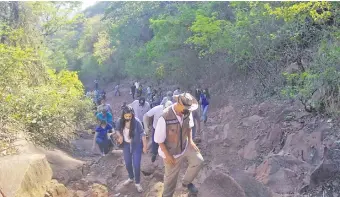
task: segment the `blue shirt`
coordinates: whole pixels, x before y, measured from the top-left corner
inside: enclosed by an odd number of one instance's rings
[[[105,115],[101,112],[96,115],[97,119],[101,121],[102,120],[106,120],[108,124],[114,125],[113,124],[113,118],[111,113],[109,112],[106,113],[106,117],[103,116]]]
[[[209,105],[209,102],[206,94],[202,93],[201,94],[200,98],[201,100],[201,105],[205,107],[205,106]]]
[[[112,130],[112,126],[109,124],[107,124],[105,128],[101,127],[102,126],[97,126],[96,131],[98,133],[96,139],[97,142],[101,142],[107,140],[108,140],[107,133]]]

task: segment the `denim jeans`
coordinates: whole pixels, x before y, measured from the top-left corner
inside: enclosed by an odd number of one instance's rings
[[[127,171],[128,171],[129,177],[131,179],[135,179],[135,183],[138,184],[140,183],[140,174],[141,164],[142,148],[142,144],[139,146],[135,148],[134,152],[131,153],[131,148],[130,143],[128,143],[124,141],[124,150],[123,148],[124,159]]]
[[[209,105],[203,106],[204,105],[201,106],[202,112],[202,119],[205,123],[207,120],[207,113]]]

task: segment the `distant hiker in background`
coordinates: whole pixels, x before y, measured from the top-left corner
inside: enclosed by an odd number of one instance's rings
[[[134,83],[131,87],[131,94],[133,99],[135,99],[136,87]]]
[[[106,93],[103,89],[100,94],[99,101],[103,99],[106,100]]]
[[[137,97],[141,97],[143,92],[143,89],[141,88],[143,88],[141,84],[139,84],[139,87],[137,89]]]
[[[135,116],[138,120],[142,122],[143,121],[143,117],[146,112],[150,110],[150,105],[147,101],[146,102],[144,97],[140,97],[139,99],[134,101],[130,104],[129,105],[133,108]]]
[[[107,104],[105,99],[102,98],[100,101],[100,105],[96,108],[99,109],[96,111],[101,112],[100,109],[105,108],[108,113],[109,111],[112,115],[112,109],[110,105],[111,104]]]
[[[192,128],[192,137],[194,141],[196,137],[196,134],[200,132],[201,131],[200,118],[201,120],[200,113],[200,108],[198,105],[198,108],[192,112],[192,114],[194,122],[194,126]]]
[[[168,91],[166,95],[162,100],[160,104],[163,105],[168,101],[174,102],[173,97],[174,96],[172,92],[170,91]]]
[[[121,117],[118,121],[116,132],[116,134],[118,137],[118,143],[123,145],[123,152],[126,168],[128,172],[129,178],[123,184],[125,187],[131,183],[135,180],[135,185],[138,192],[143,192],[143,188],[140,184],[140,175],[141,163],[142,151],[147,154],[147,142],[144,130],[140,121],[135,118],[134,110],[130,106],[126,106],[123,110]]]
[[[191,129],[194,125],[193,117],[191,112],[198,108],[198,102],[193,96],[188,93],[184,93],[173,97],[176,103],[165,109],[162,116],[158,120],[155,132],[154,141],[159,144],[159,154],[164,160],[165,171],[164,178],[164,186],[163,197],[172,197],[175,191],[179,173],[182,164],[186,159],[188,162],[188,167],[183,179],[182,186],[187,188],[191,194],[196,194],[199,192],[192,182],[195,179],[203,165],[203,158],[198,148],[192,138],[192,131]]]
[[[147,91],[147,98],[150,102],[152,98],[152,96],[151,98],[152,94],[150,84],[147,88],[146,93]]]
[[[173,93],[174,96],[178,95],[182,92],[180,92],[180,87],[177,87],[177,88]]]
[[[161,97],[159,95],[156,90],[154,90],[152,96],[152,101],[151,99],[152,104],[151,102],[151,107],[156,107],[154,106],[160,105],[161,101]]]
[[[135,84],[136,89],[138,89],[140,85],[140,82],[138,81],[136,81]]]
[[[198,102],[200,100],[201,92],[202,92],[201,89],[197,88],[195,90],[195,97]]]
[[[99,102],[100,98],[100,94],[99,90],[95,89],[97,90],[94,90],[94,96],[93,100],[96,105],[97,105],[101,104]]]
[[[168,101],[164,104],[166,105],[159,105],[154,107],[144,114],[143,120],[145,131],[146,134],[149,135],[149,130],[150,132],[149,125],[150,120],[153,116],[152,135],[152,157],[151,161],[154,162],[156,159],[158,152],[159,145],[155,142],[154,141],[154,131],[157,125],[157,123],[158,119],[162,116],[163,112],[163,110],[173,104],[171,101]]]
[[[108,134],[113,132],[113,129],[111,125],[109,124],[107,124],[106,120],[101,120],[99,126],[97,126],[95,130],[95,134],[93,140],[92,150],[93,152],[95,148],[95,144],[97,144],[100,150],[102,156],[105,156],[109,151],[109,146],[110,142]]]
[[[200,100],[202,115],[202,120],[205,124],[206,123],[208,118],[207,115],[209,105],[210,95],[207,88],[203,90],[200,96]]]
[[[120,96],[120,89],[119,91],[120,86],[118,83],[114,88],[114,96],[118,96],[116,95]]]

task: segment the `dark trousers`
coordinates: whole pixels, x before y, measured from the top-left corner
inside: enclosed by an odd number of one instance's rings
[[[158,153],[159,144],[154,141],[155,129],[153,129],[152,140],[152,149],[151,147],[152,151],[151,149],[153,155],[157,155]]]

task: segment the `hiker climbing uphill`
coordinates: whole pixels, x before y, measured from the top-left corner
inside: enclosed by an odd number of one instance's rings
[[[114,88],[114,96],[118,96],[116,95],[121,96],[120,92],[119,88],[120,90],[120,84],[117,84]]]
[[[209,104],[209,102],[210,96],[207,88],[203,90],[200,96],[200,100],[202,115],[202,120],[205,124],[206,123],[208,118],[207,115]]]
[[[134,181],[138,192],[143,192],[143,188],[140,184],[140,175],[141,163],[142,151],[147,154],[147,142],[144,130],[140,121],[135,117],[134,110],[129,106],[125,106],[122,112],[121,118],[117,122],[116,134],[118,137],[118,143],[123,145],[123,151],[124,159],[127,171],[128,171],[129,177],[123,184],[125,187]]]
[[[109,144],[110,142],[108,134],[113,132],[113,129],[111,125],[106,122],[108,121],[104,120],[101,120],[99,125],[97,126],[95,130],[95,134],[93,140],[92,150],[93,152],[95,148],[95,144],[97,144],[100,150],[102,156],[105,156],[109,151]]]
[[[136,87],[134,83],[133,83],[131,87],[130,94],[131,92],[132,98],[133,99],[135,99]]]
[[[193,117],[191,112],[198,108],[198,102],[193,96],[188,93],[184,93],[173,97],[176,103],[165,109],[162,116],[158,120],[155,132],[155,142],[159,144],[159,154],[164,160],[165,171],[164,178],[164,186],[163,197],[172,197],[175,191],[180,168],[184,160],[187,160],[189,165],[183,179],[182,185],[188,189],[191,194],[195,194],[199,192],[192,182],[198,174],[202,166],[204,160],[192,138],[192,131],[191,129],[194,125]]]
[[[140,121],[142,122],[143,121],[143,117],[146,112],[150,110],[150,105],[147,101],[146,102],[144,97],[141,97],[137,100],[133,101],[130,105],[133,109],[135,113],[135,117]]]
[[[110,104],[106,103],[106,99],[103,99],[103,97],[100,101],[101,104],[97,107],[98,110],[96,111],[101,112],[100,109],[105,108],[107,112],[111,113],[112,115],[112,109]]]
[[[151,118],[152,117],[153,117],[152,134],[152,156],[151,160],[153,163],[156,159],[158,152],[158,148],[159,148],[158,144],[154,141],[154,132],[157,125],[157,123],[158,119],[162,116],[163,112],[164,109],[172,105],[172,101],[168,101],[164,104],[166,105],[160,105],[156,106],[151,109],[144,115],[143,120],[145,131],[148,136],[149,132],[149,122]]]
[[[113,117],[111,113],[108,111],[106,106],[102,106],[98,107],[98,112],[96,116],[99,121],[105,120],[105,121],[113,127],[115,126],[113,121]]]

